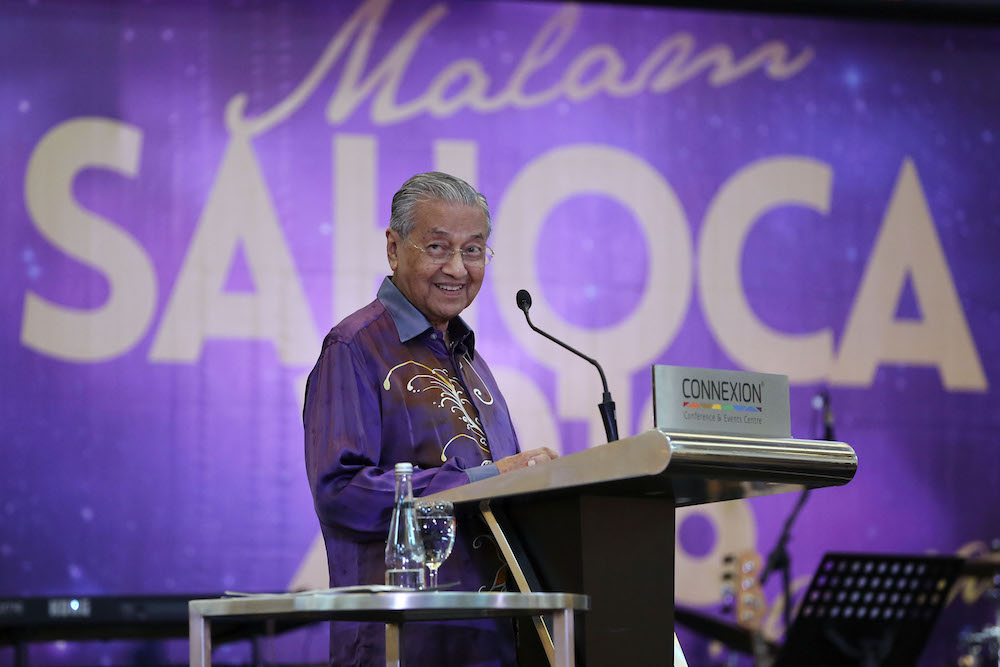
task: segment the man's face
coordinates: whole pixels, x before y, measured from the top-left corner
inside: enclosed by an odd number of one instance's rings
[[[412,244],[424,249],[433,243],[458,250],[473,242],[485,244],[487,227],[484,213],[479,207],[437,200],[421,201],[414,208],[414,225],[408,238],[402,238],[394,229],[387,230],[387,253],[395,285],[435,328],[445,331],[450,320],[460,314],[474,299],[482,284],[485,267],[465,266],[461,252],[457,252],[444,264],[434,264],[427,255]]]

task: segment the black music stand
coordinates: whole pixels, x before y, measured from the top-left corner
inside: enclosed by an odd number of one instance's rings
[[[934,624],[963,565],[963,559],[953,557],[828,553],[823,558],[801,603],[799,611],[774,667],[847,667],[912,667],[920,656]]]

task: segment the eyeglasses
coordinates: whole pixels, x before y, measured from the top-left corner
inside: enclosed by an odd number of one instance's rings
[[[424,255],[432,264],[441,265],[448,263],[456,253],[460,253],[464,264],[471,267],[484,267],[489,264],[494,255],[494,251],[484,244],[472,243],[462,248],[453,248],[440,243],[431,243],[424,247],[418,245],[407,239],[410,244]]]

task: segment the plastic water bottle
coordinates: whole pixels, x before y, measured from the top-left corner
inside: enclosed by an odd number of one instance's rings
[[[387,585],[397,586],[413,589],[424,588],[424,571],[425,555],[414,508],[411,480],[413,468],[411,463],[396,463],[395,468],[395,500],[385,552],[385,562],[386,568],[385,581]]]

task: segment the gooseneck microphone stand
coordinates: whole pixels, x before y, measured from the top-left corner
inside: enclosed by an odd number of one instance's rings
[[[592,358],[584,354],[533,325],[528,312],[532,303],[531,296],[527,290],[522,289],[517,292],[516,297],[517,307],[523,311],[528,325],[532,330],[589,362],[595,366],[600,374],[603,387],[603,400],[598,406],[608,442],[613,442],[619,439],[615,410],[615,405],[610,394],[604,371],[598,362]]]

